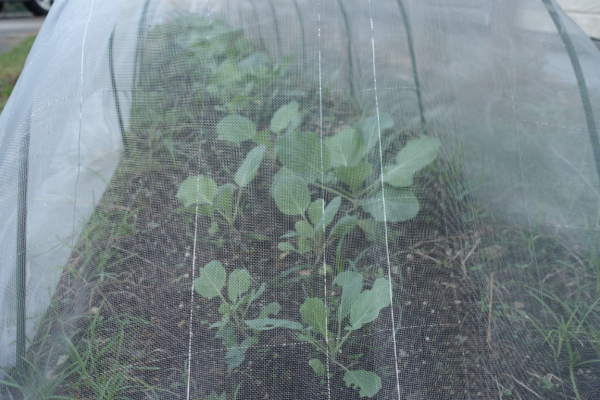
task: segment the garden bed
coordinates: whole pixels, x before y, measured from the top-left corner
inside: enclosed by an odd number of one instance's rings
[[[588,363],[581,374],[571,363],[556,365],[565,353],[551,354],[542,334],[526,318],[540,321],[551,301],[542,294],[537,301],[530,286],[541,269],[553,270],[559,261],[572,267],[550,274],[543,289],[556,294],[556,285],[594,272],[590,264],[554,235],[531,237],[515,228],[467,221],[469,201],[457,195],[462,177],[449,161],[437,158],[440,142],[420,132],[407,132],[382,109],[363,116],[348,98],[295,80],[285,59],[277,65],[226,24],[188,17],[154,29],[144,51],[122,162],[66,266],[52,306],[28,354],[41,373],[34,384],[36,390],[76,398],[312,399],[373,397],[378,399],[485,398],[533,398],[532,392],[547,399],[573,396],[568,371],[578,374],[579,391],[592,393],[595,363]],[[597,357],[597,346],[589,345],[577,353],[577,364]],[[590,294],[592,313],[580,318],[592,325],[599,314]],[[537,249],[537,266],[531,264],[531,249]],[[66,332],[69,341],[54,346]],[[596,289],[579,285],[581,290],[592,294]],[[579,335],[595,335],[591,329]]]

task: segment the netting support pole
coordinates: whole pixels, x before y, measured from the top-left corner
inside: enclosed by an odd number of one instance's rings
[[[572,41],[564,25],[552,0],[542,0],[546,7],[554,23],[566,49],[572,65],[575,75],[584,109],[585,116],[592,146],[598,177],[600,180],[600,141],[598,137],[596,123],[594,117],[591,103],[587,87],[579,59]]]
[[[412,37],[411,29],[407,13],[401,0],[397,0],[398,5],[403,21],[405,28],[411,61],[413,72],[413,77],[416,89],[417,100],[419,109],[420,119],[422,127],[424,133],[426,133],[425,128],[425,122],[424,111],[421,93],[421,89],[419,77],[417,68],[417,64],[416,59]]]
[[[129,147],[126,135],[122,114],[117,86],[115,70],[114,61],[114,40],[115,30],[114,28],[109,40],[109,65],[112,88],[118,120],[119,127],[121,134],[123,142],[125,156],[129,156]]]
[[[27,257],[27,204],[29,157],[29,144],[30,140],[29,131],[23,139],[20,151],[20,157],[21,161],[19,171],[18,190],[17,213],[17,238],[16,271],[16,292],[17,296],[16,307],[16,370],[18,379],[23,379],[26,371],[26,362],[25,358],[26,346],[26,303]]]

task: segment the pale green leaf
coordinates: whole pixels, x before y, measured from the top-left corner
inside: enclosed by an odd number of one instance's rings
[[[193,285],[197,293],[206,298],[213,298],[219,296],[226,282],[226,271],[219,260],[213,260],[200,269],[199,273],[200,273],[199,277],[194,280]]]
[[[233,347],[229,348],[225,356],[226,361],[227,365],[231,370],[238,367],[242,364],[245,359],[245,355],[248,349],[252,344],[252,339],[247,337],[241,344],[232,346]]]
[[[278,249],[283,252],[295,252],[297,251],[295,247],[290,243],[286,242],[281,242],[279,243],[278,244]]]
[[[288,320],[267,318],[261,318],[263,319],[246,320],[245,322],[250,328],[262,331],[267,330],[278,328],[285,328],[290,329],[299,330],[303,328],[301,324],[297,322]]]
[[[373,372],[362,370],[357,370],[355,371],[346,371],[343,379],[347,386],[359,390],[360,397],[374,397],[382,387],[381,378]]]
[[[361,158],[362,149],[364,146],[358,132],[352,128],[347,128],[326,139],[326,145],[329,150],[330,156],[330,167],[336,167],[340,166],[349,167],[353,167],[357,166]]]
[[[371,290],[365,290],[356,298],[351,307],[350,312],[350,321],[351,329],[354,330],[360,329],[365,324],[371,322],[377,318],[381,309],[388,306],[390,304],[389,283],[385,278],[377,278],[382,280],[385,282],[381,282]],[[383,290],[386,282],[388,286],[387,290]]]
[[[344,183],[354,192],[361,188],[366,180],[371,177],[373,172],[373,166],[369,163],[363,162],[359,162],[356,166],[352,167],[343,167],[343,166],[335,168],[333,172],[337,179]]]
[[[299,236],[297,239],[298,250],[297,250],[299,254],[304,254],[312,249],[312,246],[310,241],[304,237]]]
[[[272,195],[279,210],[286,215],[301,215],[305,212],[310,203],[310,192],[305,181],[296,176],[289,176],[275,180],[272,187]]]
[[[270,123],[270,127],[271,131],[278,134],[282,132],[292,121],[300,117],[299,109],[299,105],[295,100],[289,103],[280,107],[274,114],[272,118]]]
[[[272,315],[277,315],[281,309],[281,305],[277,302],[272,302],[263,308],[259,314],[259,319],[263,319],[267,318]]]
[[[313,225],[317,224],[320,220],[322,216],[324,207],[324,200],[322,199],[318,199],[314,201],[309,205],[307,213],[308,213],[309,219],[313,224]]]
[[[434,161],[437,155],[440,144],[439,139],[428,136],[423,136],[422,138],[408,141],[405,146],[401,149],[396,158],[396,164],[384,168],[383,181],[395,187],[405,187],[413,185],[414,174]]]
[[[327,148],[321,144],[320,136],[315,133],[311,132],[293,131],[279,137],[276,142],[275,147],[277,155],[283,166],[308,182],[312,182],[318,179],[320,180],[329,167],[329,153]]]
[[[332,283],[343,287],[341,301],[337,311],[337,319],[341,322],[350,312],[351,306],[361,293],[363,285],[363,275],[357,272],[351,271],[344,271],[336,276]]]
[[[331,230],[330,236],[343,236],[350,231],[357,225],[358,219],[355,215],[346,215],[339,219]]]
[[[315,231],[319,231],[323,230],[323,227],[327,227],[333,220],[338,211],[341,204],[341,197],[338,196],[331,200],[331,202],[325,208],[324,212],[318,224],[315,225]]]
[[[297,233],[302,236],[306,238],[312,239],[314,236],[315,232],[313,228],[309,223],[304,220],[300,220],[296,222],[295,227]]]
[[[326,373],[326,369],[323,363],[318,359],[310,359],[308,363],[312,368],[317,376],[322,377],[324,377]]]
[[[197,176],[192,176],[183,181],[178,190],[177,197],[183,204],[186,207],[196,204],[202,205],[203,204],[213,205],[213,200],[217,192],[217,186],[214,180],[203,175],[199,175]]]
[[[375,116],[368,117],[360,121],[358,124],[363,145],[361,155],[361,157],[367,153],[379,142],[381,134],[386,130],[393,128],[394,124],[393,120],[389,114],[383,112],[379,114],[379,119]]]
[[[250,289],[251,280],[250,275],[246,269],[236,269],[230,273],[228,283],[228,297],[232,302],[236,302],[239,297],[244,293]]]
[[[322,300],[318,298],[308,298],[300,308],[300,313],[303,321],[312,327],[314,331],[326,337],[328,310]]]
[[[361,205],[363,209],[372,215],[375,221],[382,222],[403,222],[415,218],[420,210],[420,206],[417,198],[413,192],[407,190],[391,188],[385,188],[385,198],[381,191],[374,197],[364,200]],[[384,213],[384,197],[385,199],[385,216]]]
[[[233,203],[233,186],[230,184],[226,184],[219,187],[216,194],[214,198],[214,204],[223,212],[228,215],[232,215]]]
[[[269,60],[268,54],[262,51],[256,51],[238,63],[238,67],[242,72],[251,74],[263,69],[267,67],[267,64]]]
[[[218,135],[225,140],[236,143],[254,138],[257,133],[256,125],[252,121],[245,117],[233,114],[235,115],[229,115],[225,117],[217,124],[216,129]]]
[[[259,145],[250,150],[247,155],[243,162],[237,171],[234,177],[234,182],[240,187],[245,187],[253,180],[257,173],[264,156],[266,149],[265,145]]]

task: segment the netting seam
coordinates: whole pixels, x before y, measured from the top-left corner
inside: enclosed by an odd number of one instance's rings
[[[317,13],[318,25],[318,42],[319,46],[318,53],[319,92],[319,117],[321,165],[321,182],[324,182],[324,164],[323,157],[324,153],[323,146],[323,110],[322,87],[322,69],[321,16],[320,12],[321,8],[321,3],[319,0]],[[326,368],[327,372],[326,375],[327,383],[328,399],[331,400],[330,366],[329,343],[329,331],[328,326],[329,322],[328,313],[325,313],[325,330]],[[322,240],[323,250],[323,256],[322,263],[324,282],[324,302],[326,310],[328,310],[327,289],[327,276],[325,234],[325,224],[323,224],[323,236]],[[323,198],[322,207],[322,216],[325,217],[325,201],[324,190],[322,186],[321,191],[321,197]]]
[[[377,84],[375,43],[375,37],[373,20],[371,6],[371,0],[369,0],[369,13],[371,32],[372,66],[373,76],[373,84],[375,103],[375,108],[377,119],[377,124],[379,151],[380,173],[380,178],[382,198],[383,216],[387,268],[387,272],[389,283],[390,312],[392,327],[392,334],[394,357],[394,366],[396,378],[396,388],[399,400],[402,396],[400,385],[400,378],[398,354],[397,347],[396,328],[394,306],[394,300],[392,282],[391,262],[389,244],[386,208],[384,177],[383,157],[380,118]]]
[[[196,203],[194,221],[194,239],[192,253],[192,272],[191,270],[192,283],[190,291],[191,294],[190,301],[189,331],[188,346],[187,378],[186,393],[186,400],[190,400],[191,388],[191,381],[192,359],[193,354],[192,349],[193,327],[193,308],[195,297],[195,291],[193,283],[195,279],[196,259],[199,214],[200,196],[200,175],[202,162],[201,155],[201,145],[199,142],[198,147],[198,171],[196,191]],[[204,90],[202,90],[203,95],[202,96],[201,109],[199,125],[199,137],[203,137],[203,129],[205,97]],[[209,0],[208,5],[208,20],[210,20],[211,2]],[[203,80],[204,89],[206,89],[206,74]]]

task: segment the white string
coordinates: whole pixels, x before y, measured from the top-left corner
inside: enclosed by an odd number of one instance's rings
[[[191,289],[190,308],[189,327],[187,376],[186,393],[186,400],[190,400],[191,382],[192,356],[194,354],[192,351],[193,323],[193,311],[195,295],[193,283]],[[197,198],[195,210],[194,235],[192,253],[192,283],[195,279],[196,258],[198,227],[199,203],[200,181],[200,165],[199,163],[197,185],[196,190]],[[204,104],[205,94],[203,93],[201,108],[199,137],[203,137]],[[211,5],[209,0],[208,5],[207,19],[210,20],[210,13]],[[201,148],[199,143],[198,155],[198,159],[200,159]],[[204,87],[206,82],[206,77],[204,77]]]
[[[323,113],[322,90],[322,74],[321,41],[321,19],[320,8],[321,2],[318,3],[319,10],[317,15],[318,17],[318,31],[319,49],[318,53],[319,87],[319,107],[320,129],[320,140],[321,162],[321,182],[324,182],[324,167],[323,158],[324,154],[323,143]],[[325,317],[326,366],[326,374],[328,395],[328,399],[331,400],[330,369],[330,365],[328,327],[328,315],[326,312]],[[322,241],[323,247],[323,255],[322,264],[324,280],[324,302],[326,309],[328,309],[327,290],[327,276],[326,259],[325,236],[325,224],[323,224],[323,237]],[[323,199],[322,206],[322,217],[324,217],[325,211],[325,205],[324,190],[322,187],[321,194]]]
[[[382,145],[380,118],[378,99],[376,66],[375,49],[374,28],[371,10],[371,0],[369,0],[369,13],[371,30],[372,60],[374,84],[375,107],[377,120],[377,126],[379,150],[380,172],[380,177],[382,197],[383,215],[387,267],[388,271],[390,303],[391,303],[390,311],[392,326],[392,333],[394,356],[394,366],[395,370],[398,399],[401,399],[401,393],[399,373],[397,345],[394,308],[392,281],[391,264],[388,236],[384,180]]]

